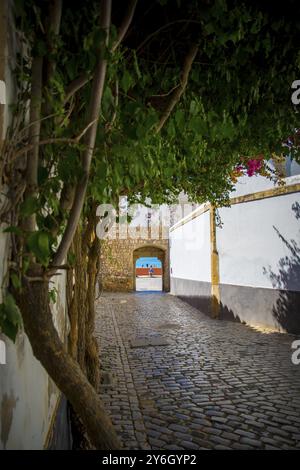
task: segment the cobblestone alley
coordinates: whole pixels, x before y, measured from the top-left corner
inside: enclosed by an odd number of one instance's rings
[[[300,448],[300,367],[291,363],[291,344],[295,337],[278,333],[263,333],[239,323],[213,320],[177,298],[167,294],[149,294],[145,293],[123,294],[104,294],[98,303],[96,331],[100,346],[100,358],[104,382],[101,386],[101,394],[125,447],[133,449],[292,449]]]

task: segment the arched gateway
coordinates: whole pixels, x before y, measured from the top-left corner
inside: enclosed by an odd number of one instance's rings
[[[102,287],[104,291],[133,291],[136,287],[136,281],[135,265],[138,258],[145,257],[156,257],[161,261],[162,267],[162,287],[163,291],[168,292],[170,288],[169,257],[169,240],[161,238],[159,239],[120,239],[104,240],[101,242],[100,265],[100,278]]]
[[[162,290],[165,291],[169,290],[169,272],[168,253],[166,249],[158,246],[152,245],[146,245],[135,249],[133,252],[133,290],[136,290],[136,276],[135,271],[136,261],[140,258],[153,258],[153,257],[157,258],[161,261],[162,269]]]

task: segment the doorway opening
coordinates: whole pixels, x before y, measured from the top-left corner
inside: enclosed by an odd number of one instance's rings
[[[144,256],[137,259],[135,265],[135,278],[136,291],[163,291],[162,267],[162,261],[157,257],[148,257]]]
[[[133,267],[133,290],[138,291],[151,292],[165,292],[169,290],[169,266],[167,253],[165,249],[155,245],[143,245],[134,250],[132,255]],[[152,264],[152,273],[149,272]],[[142,258],[144,260],[136,262]],[[139,270],[143,267],[144,271]],[[136,270],[138,266],[138,272]]]

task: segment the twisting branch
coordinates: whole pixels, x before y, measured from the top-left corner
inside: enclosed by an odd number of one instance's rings
[[[117,38],[111,48],[112,54],[117,49],[124,38],[132,21],[137,3],[138,0],[131,0],[128,5],[127,11],[124,17],[121,25],[118,32]],[[85,73],[75,79],[67,86],[65,96],[64,103],[67,103],[72,96],[84,86],[92,79],[92,74]]]
[[[62,264],[66,256],[76,230],[80,217],[84,202],[88,182],[90,167],[94,149],[101,104],[102,99],[107,66],[107,59],[102,57],[101,50],[99,50],[99,54],[100,58],[96,67],[92,87],[88,113],[88,120],[93,122],[85,136],[84,142],[85,148],[82,157],[82,166],[83,174],[81,179],[77,185],[73,203],[67,225],[56,253],[53,260],[53,265],[56,266]],[[102,44],[102,48],[107,46],[111,21],[111,12],[112,0],[104,0],[102,4],[102,10],[100,27],[106,32],[105,44]]]
[[[188,23],[197,24],[201,25],[201,22],[196,20],[188,19],[179,19],[181,20],[176,20],[166,24],[162,26],[158,29],[145,38],[141,44],[137,47],[136,52],[137,53],[144,47],[146,43],[147,43],[154,37],[162,31],[167,28],[174,25],[174,24],[183,23]]]
[[[54,51],[56,46],[53,36],[58,36],[60,28],[62,11],[62,0],[50,0],[48,4],[48,17],[46,27],[46,37],[49,53],[46,59],[46,73],[45,86],[48,86],[50,80],[54,73],[56,64],[54,60],[49,58]]]
[[[49,25],[47,28],[47,34],[49,34],[51,40],[51,33],[58,35],[59,33],[61,21],[62,9],[62,0],[51,0],[49,3]]]
[[[57,45],[57,40],[59,33],[61,23],[62,9],[62,0],[49,0],[47,6],[46,35],[47,48],[49,53],[44,59],[44,81],[43,86],[49,97],[49,92],[48,88],[50,84],[56,68],[56,62],[54,58]],[[42,109],[42,114],[49,114],[51,109],[51,102],[48,98],[43,102]]]
[[[119,87],[118,78],[115,83],[115,94],[114,107],[114,111],[112,117],[110,121],[106,123],[105,128],[105,129],[107,132],[111,130],[115,121],[117,117],[117,112],[119,101]]]
[[[67,103],[74,94],[86,84],[91,80],[92,76],[86,73],[82,75],[73,80],[68,86],[66,90],[65,96],[64,103]]]
[[[1,196],[4,196],[4,201],[2,205],[1,203],[0,214],[0,223],[4,222],[6,218],[18,204],[22,198],[26,188],[26,181],[22,181],[18,183],[16,187],[12,188],[9,189],[8,193],[1,193]]]
[[[150,98],[159,98],[169,96],[173,91],[174,93],[174,90],[178,88],[181,85],[176,85],[167,92],[162,94],[152,95],[151,94]]]
[[[157,134],[162,128],[169,117],[172,111],[176,105],[179,101],[186,88],[190,71],[198,51],[198,45],[193,44],[190,49],[185,59],[182,74],[181,82],[179,86],[175,89],[165,110],[156,128]]]
[[[132,21],[136,7],[137,3],[137,0],[131,0],[130,2],[129,0],[127,11],[124,17],[121,25],[119,29],[117,38],[111,49],[111,52],[114,52],[118,47],[124,38]]]
[[[29,144],[25,146],[14,154],[14,158],[18,158],[29,151],[36,149],[34,148],[50,144],[58,144],[62,143],[71,144],[78,144],[83,136],[86,134],[89,129],[97,120],[96,118],[95,120],[90,122],[77,137],[71,138],[50,138],[42,140],[39,141],[32,144]]]

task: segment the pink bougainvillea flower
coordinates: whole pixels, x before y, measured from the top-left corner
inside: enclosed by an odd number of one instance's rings
[[[249,159],[247,163],[247,174],[248,176],[252,176],[258,172],[262,167],[262,162],[261,160],[253,159]]]

